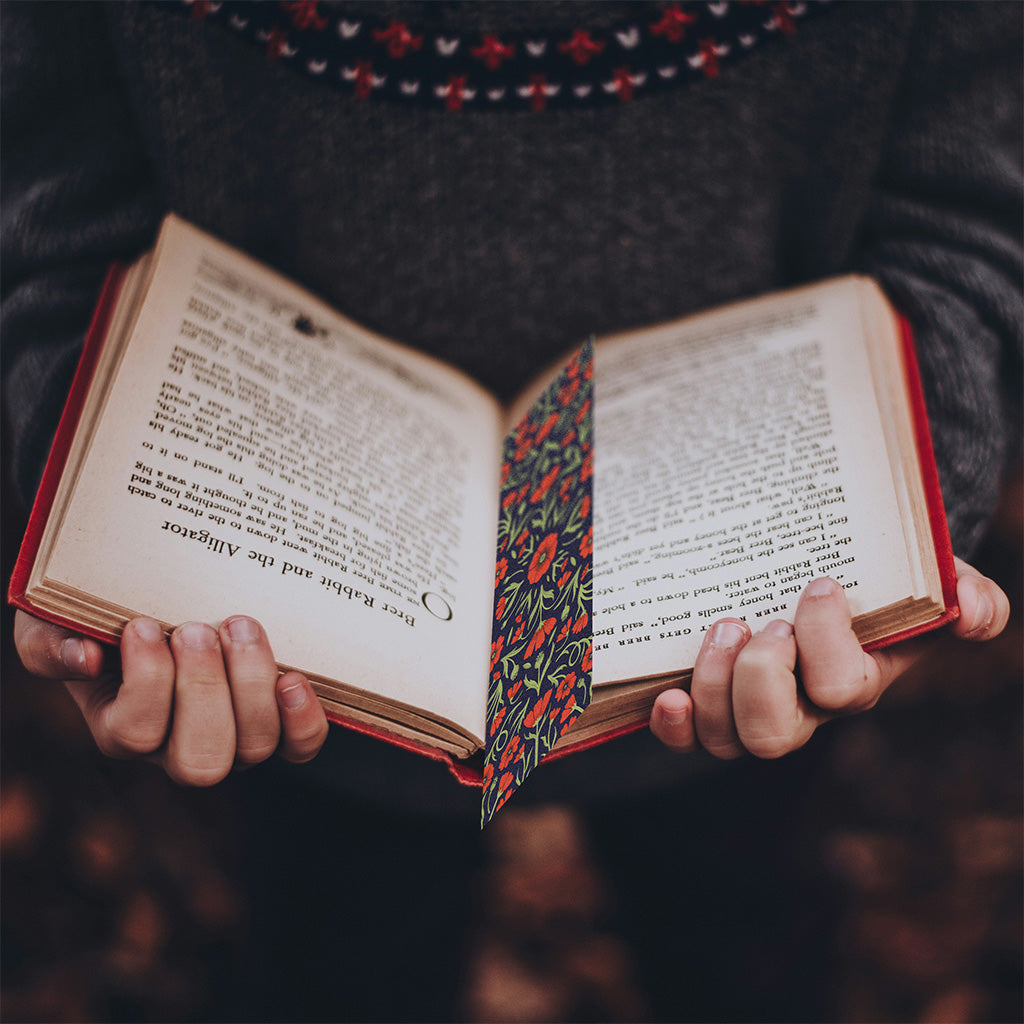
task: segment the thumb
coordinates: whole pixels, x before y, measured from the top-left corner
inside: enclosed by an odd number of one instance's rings
[[[18,610],[15,617],[14,632],[15,647],[26,669],[34,675],[44,678],[64,680],[71,679],[96,679],[102,670],[103,650],[100,644],[62,627],[49,623]]]
[[[1000,634],[1008,621],[1010,609],[1008,599],[1000,587],[991,579],[983,575],[971,566],[957,558],[955,562],[957,575],[957,599],[962,615],[951,625],[952,633],[962,638],[981,641],[990,639]]]
[[[650,730],[664,744],[671,749],[681,753],[690,753],[698,749],[699,745],[695,728],[692,701],[689,694],[680,689],[670,689],[659,694],[653,706],[650,721]]]

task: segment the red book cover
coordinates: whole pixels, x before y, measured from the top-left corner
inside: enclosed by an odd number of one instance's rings
[[[124,280],[126,268],[116,263],[108,272],[101,290],[65,406],[60,419],[8,588],[8,603],[29,613],[103,642],[116,642],[117,637],[82,625],[52,613],[37,610],[26,597],[28,581],[81,415],[82,409]],[[329,720],[354,731],[373,736],[398,747],[443,762],[460,783],[478,787],[482,785],[481,769],[474,759],[461,763],[445,752],[373,726],[347,718],[329,709],[326,713]]]
[[[9,586],[9,602],[30,613],[107,642],[116,641],[116,637],[96,630],[83,630],[79,624],[50,613],[39,613],[26,598],[26,587],[81,414],[82,408],[124,279],[126,269],[115,264],[106,277],[44,472]],[[910,326],[901,319],[902,351],[906,371],[907,395],[916,430],[917,455],[922,474],[936,555],[943,586],[944,613],[937,619],[865,646],[868,651],[890,645],[939,627],[955,619],[960,612],[956,603],[956,575]],[[476,786],[483,785],[483,764],[480,755],[463,762],[438,749],[349,718],[336,711],[328,711],[328,718],[337,724],[383,740],[402,748],[444,763],[461,783]],[[642,723],[616,729],[599,737],[564,745],[546,756],[554,758],[592,747],[644,727]]]
[[[86,336],[83,349],[49,454],[8,589],[9,603],[30,613],[108,643],[116,638],[106,634],[84,629],[78,624],[51,614],[38,612],[27,600],[26,593],[29,578],[80,418],[83,406],[126,273],[125,266],[116,263],[108,271]]]
[[[956,593],[956,573],[949,531],[938,476],[927,413],[920,377],[912,328],[905,318],[900,317],[899,321],[908,401],[915,427],[918,463],[920,467],[929,514],[929,519],[939,572],[942,582],[944,612],[939,618],[866,645],[864,650],[873,651],[941,627],[958,618],[960,613]]]

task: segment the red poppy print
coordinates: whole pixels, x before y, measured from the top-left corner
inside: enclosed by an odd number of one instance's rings
[[[488,696],[489,738],[485,761],[490,770],[486,777],[481,819],[485,825],[589,704],[591,677],[591,602],[592,348],[589,342],[505,440],[497,540],[491,678]]]
[[[579,550],[581,557],[589,557],[592,553],[593,546],[592,529],[589,529],[582,539],[581,537]]]
[[[545,475],[530,496],[530,503],[534,504],[543,499],[559,474],[561,467],[556,465]]]
[[[547,438],[561,414],[557,411],[551,413],[544,423],[538,431],[534,441],[539,442]]]
[[[526,649],[524,656],[528,658],[532,656],[543,644],[553,629],[555,624],[555,619],[551,616],[538,628]]]
[[[524,726],[530,728],[537,724],[538,721],[547,709],[554,691],[548,689],[544,694],[539,703],[534,705],[524,719]]]
[[[559,684],[556,693],[556,698],[560,699],[564,699],[566,695],[574,690],[577,678],[577,672],[569,672]]]
[[[543,539],[533,556],[527,571],[527,579],[530,584],[536,584],[547,571],[555,559],[558,543],[558,533],[551,533]]]

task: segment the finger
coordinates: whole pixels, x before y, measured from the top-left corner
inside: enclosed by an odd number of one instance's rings
[[[80,693],[86,695],[79,705],[100,751],[110,757],[132,757],[153,753],[165,742],[171,717],[175,672],[174,660],[160,624],[150,618],[137,618],[126,625],[121,642],[122,679],[119,686],[102,689],[85,690],[89,684],[70,683],[69,688],[78,701]]]
[[[207,786],[222,780],[232,768],[235,751],[235,723],[230,691],[217,632],[206,624],[192,622],[178,627],[170,637],[175,666],[174,710],[171,731],[164,757],[164,768],[174,780],[188,785]]]
[[[1009,602],[1004,592],[994,581],[980,573],[969,565],[958,558],[955,559],[957,575],[957,601],[960,607],[961,615],[951,626],[954,634],[962,638],[981,641],[991,639],[1003,631],[1009,618],[1010,608]]]
[[[319,751],[328,736],[328,724],[324,712],[308,680],[297,672],[287,672],[277,680],[276,691],[281,718],[282,737],[279,753],[287,761],[301,763],[311,760]]]
[[[695,729],[700,744],[711,754],[720,758],[734,758],[744,753],[735,728],[732,701],[733,670],[737,657],[750,637],[749,627],[738,619],[724,619],[715,623],[706,635],[695,663],[690,692],[693,704]]]
[[[651,731],[661,742],[671,749],[681,753],[690,753],[697,749],[699,745],[694,725],[693,708],[691,698],[685,691],[678,689],[669,689],[658,695],[653,706],[650,721]]]
[[[252,765],[263,761],[274,753],[280,740],[280,715],[275,695],[275,688],[278,672],[268,639],[260,624],[250,617],[236,616],[224,621],[219,631],[221,644],[228,675],[236,729],[235,758],[239,765]]]
[[[736,661],[733,677],[733,708],[738,738],[746,750],[759,758],[777,758],[804,745],[818,726],[830,716],[812,706],[800,692],[795,673],[797,650],[793,627],[785,620],[776,620],[769,623],[746,644]]]
[[[71,631],[44,621],[19,610],[15,614],[14,631],[15,646],[24,666],[32,674],[44,678],[66,680],[70,678],[83,679],[96,679],[102,670],[103,652],[101,645],[93,640],[79,636]]]
[[[881,665],[895,665],[891,657],[877,661],[864,653],[853,630],[851,614],[844,591],[835,581],[824,577],[812,581],[805,589],[799,601],[794,619],[794,624],[801,678],[807,696],[817,707],[835,712],[856,712],[873,706],[890,680],[882,677]]]

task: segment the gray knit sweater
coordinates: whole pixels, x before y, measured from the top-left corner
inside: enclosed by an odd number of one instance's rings
[[[362,324],[455,362],[501,395],[510,395],[547,359],[584,337],[653,322],[786,285],[857,268],[878,276],[915,328],[954,548],[969,555],[992,508],[1012,431],[1006,384],[1019,384],[1022,317],[1021,7],[1017,4],[836,4],[750,47],[750,52],[656,91],[637,73],[615,102],[484,105],[484,92],[462,104],[402,101],[352,70],[349,89],[332,87],[287,53],[315,29],[296,20],[303,5],[271,5],[292,12],[295,28],[283,47],[200,17],[210,5],[194,4],[189,17],[161,4],[3,4],[2,332],[4,391],[18,489],[27,500],[35,488],[105,266],[148,247],[162,212],[171,209],[289,274]],[[417,67],[429,74],[431,41],[473,47],[487,35],[528,42],[564,47],[577,31],[623,49],[622,65],[641,66],[645,44],[627,48],[632,29],[664,49],[670,37],[653,31],[670,8],[637,4],[352,4],[313,6],[330,31],[368,19],[420,32]],[[679,63],[700,61],[699,40],[682,38]],[[802,14],[803,4],[789,4],[775,12]],[[606,71],[619,70],[608,49]]]

